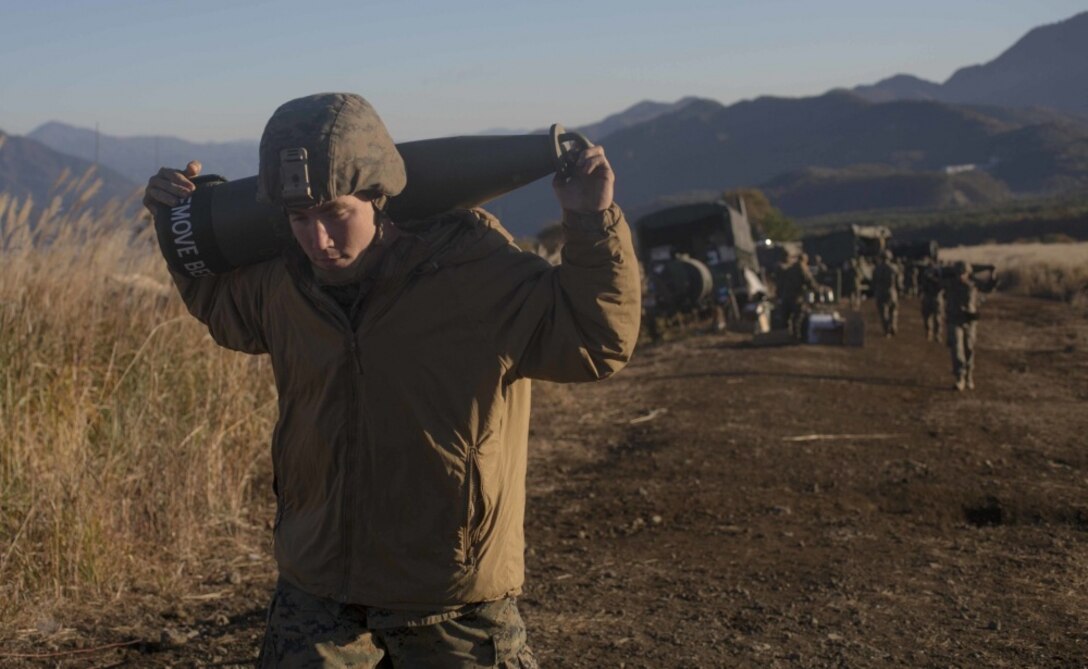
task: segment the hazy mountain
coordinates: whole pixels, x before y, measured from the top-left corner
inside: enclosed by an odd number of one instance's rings
[[[917,208],[933,209],[998,203],[1009,199],[1011,195],[1004,183],[984,171],[978,169],[956,173],[936,172],[912,172],[881,165],[859,166],[839,169],[807,168],[778,177],[761,185],[763,192],[788,216],[806,217],[848,211]]]
[[[93,196],[87,198],[89,205],[98,206],[113,198],[127,198],[137,191],[137,185],[111,169],[101,166],[95,167],[91,162],[58,152],[39,142],[25,137],[7,135],[0,131],[0,192],[12,194],[22,200],[29,196],[33,198],[36,208],[46,206],[51,196],[68,185],[76,186],[79,180],[86,176],[77,190],[81,196],[93,188]],[[65,201],[71,203],[79,196],[74,193],[67,193]],[[66,177],[63,184],[58,183],[62,176]],[[88,175],[88,171],[93,169],[93,174]]]
[[[651,120],[657,117],[681,108],[694,101],[702,99],[692,96],[688,96],[674,102],[669,103],[646,100],[635,104],[628,108],[618,113],[610,115],[600,121],[586,125],[578,126],[567,126],[567,130],[575,130],[583,134],[592,141],[596,142],[615,131]],[[480,132],[479,135],[505,135],[546,133],[548,128],[540,128],[533,130],[501,128],[492,128]]]
[[[937,84],[908,75],[897,75],[872,85],[855,87],[855,92],[873,101],[884,101],[902,99],[930,99],[948,102],[980,104],[1013,107],[1046,107],[1088,117],[1088,11],[1060,22],[1035,28],[992,61],[959,69],[945,83]]]
[[[195,143],[173,137],[117,137],[99,134],[97,153],[99,163],[110,167],[136,183],[142,184],[162,166],[183,167],[190,159],[202,160],[204,174],[218,174],[232,180],[256,174],[258,161],[258,140],[248,140],[214,143]],[[61,152],[94,162],[96,154],[95,130],[76,127],[53,121],[45,123],[26,136]]]
[[[863,85],[855,87],[853,91],[857,94],[873,102],[881,102],[916,99],[923,100],[936,100],[941,98],[941,85],[907,74],[898,74],[871,85]]]
[[[97,134],[94,130],[52,121],[40,126],[26,136],[58,151],[93,162],[97,158],[100,164],[110,167],[136,183],[146,183],[148,177],[162,166],[182,167],[193,158],[202,160],[204,174],[219,174],[231,180],[257,174],[259,140],[244,140],[214,143],[196,143],[173,137],[162,136],[121,138],[105,134]],[[594,141],[616,130],[643,122],[680,108],[696,99],[689,97],[670,103],[644,101],[595,123],[576,128]],[[479,134],[529,134],[546,130],[527,131],[495,128]]]
[[[997,58],[989,63],[962,68],[954,73],[942,87],[945,91],[945,99],[955,102],[981,103],[1002,106],[1041,106],[1088,115],[1088,11],[1058,23],[1035,28]]]
[[[666,114],[679,110],[694,102],[708,100],[692,96],[688,96],[671,103],[665,103],[646,100],[636,104],[619,113],[611,115],[600,121],[592,124],[575,128],[589,139],[595,142],[619,130],[652,120]]]
[[[936,178],[916,176],[908,192],[921,194],[916,206],[928,206],[944,192],[955,193],[957,181],[964,201],[997,197],[1006,191],[1025,193],[1057,191],[1088,184],[1088,128],[1065,121],[1065,116],[1037,110],[1024,114],[926,101],[901,101],[878,104],[841,90],[817,97],[789,99],[767,97],[726,106],[707,100],[697,100],[675,111],[610,134],[604,142],[617,175],[617,201],[633,210],[663,196],[697,191],[712,192],[770,182],[781,175],[812,167],[843,170],[857,165],[880,165],[896,172],[884,177],[886,183],[908,184],[904,175],[975,169],[989,177]],[[500,198],[487,206],[518,233],[530,232],[559,216],[546,179]],[[838,196],[830,200],[847,209],[911,206],[899,195],[873,199],[860,185],[845,186],[859,175],[845,172],[839,174]],[[798,190],[790,205],[798,212],[825,208],[824,200],[802,202],[802,191],[817,199],[818,192]],[[977,184],[977,193],[966,187]]]

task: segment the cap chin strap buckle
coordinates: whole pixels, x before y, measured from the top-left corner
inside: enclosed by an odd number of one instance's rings
[[[281,201],[284,207],[294,209],[314,207],[317,203],[313,197],[309,176],[308,161],[308,153],[304,147],[282,149],[280,153]]]

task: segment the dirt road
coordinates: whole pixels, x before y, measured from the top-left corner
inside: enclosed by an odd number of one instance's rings
[[[983,305],[975,392],[952,391],[947,349],[924,340],[916,302],[905,302],[898,338],[877,338],[873,306],[863,309],[870,337],[863,349],[806,346],[754,349],[739,335],[697,336],[639,350],[630,367],[611,381],[590,386],[537,385],[530,471],[528,583],[521,602],[533,646],[544,667],[1082,667],[1088,665],[1088,328],[1085,313],[1058,303],[998,296]],[[272,572],[267,556],[225,546],[225,558],[209,562],[185,599],[168,599],[155,592],[124,594],[111,611],[73,622],[69,639],[19,647],[30,652],[142,640],[124,648],[25,661],[14,666],[234,666],[254,656]]]

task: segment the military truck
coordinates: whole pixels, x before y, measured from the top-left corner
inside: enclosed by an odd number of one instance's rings
[[[644,306],[652,325],[656,318],[687,314],[711,314],[718,311],[727,320],[739,321],[746,305],[766,293],[743,199],[739,197],[735,204],[721,200],[674,206],[651,213],[635,221],[634,228],[639,257],[646,276],[646,296]],[[726,324],[715,319],[719,330]]]

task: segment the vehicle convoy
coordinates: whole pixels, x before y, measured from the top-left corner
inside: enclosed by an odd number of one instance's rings
[[[656,337],[657,320],[690,315],[713,316],[716,329],[724,329],[729,322],[740,322],[746,314],[757,321],[767,290],[761,279],[760,267],[743,198],[737,198],[735,204],[721,200],[676,206],[654,212],[638,219],[634,226],[639,257],[646,276],[644,307],[648,326]]]

